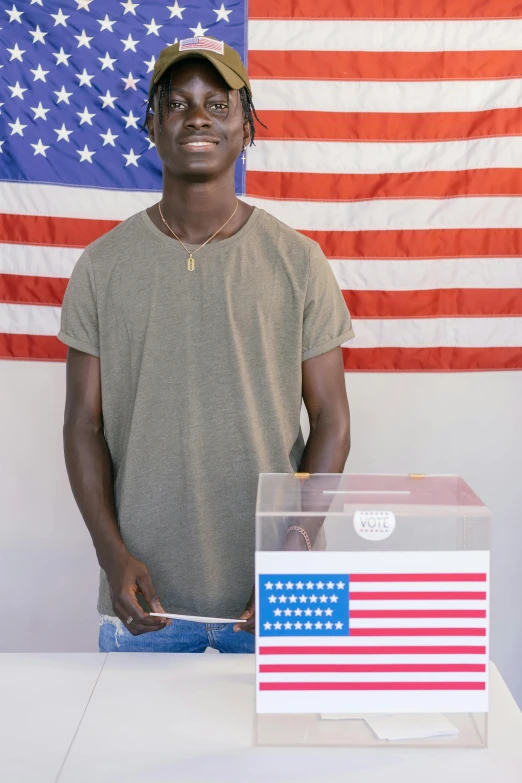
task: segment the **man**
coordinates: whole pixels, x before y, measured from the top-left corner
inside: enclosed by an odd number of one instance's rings
[[[224,652],[254,652],[254,514],[258,477],[260,472],[342,472],[349,450],[349,414],[340,344],[353,336],[349,314],[330,267],[317,244],[265,213],[235,198],[234,163],[256,132],[249,80],[237,51],[212,39],[187,40],[164,49],[154,69],[145,122],[163,165],[163,192],[161,202],[127,220],[86,248],[72,274],[63,305],[60,339],[69,346],[64,434],[65,457],[72,490],[91,535],[100,565],[100,650],[202,652],[210,645]],[[152,612],[230,619],[242,617],[247,623],[201,623],[150,616]],[[304,550],[314,543],[317,530],[289,530],[285,546]],[[309,413],[311,432],[305,448],[299,422],[302,398]]]

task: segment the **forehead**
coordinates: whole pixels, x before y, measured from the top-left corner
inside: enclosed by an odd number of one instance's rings
[[[192,87],[205,85],[208,89],[218,89],[227,90],[227,84],[217,69],[206,59],[199,57],[191,57],[174,64],[167,73],[170,75],[172,89],[177,88],[187,89]]]

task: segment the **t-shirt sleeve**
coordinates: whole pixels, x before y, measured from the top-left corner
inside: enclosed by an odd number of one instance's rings
[[[75,265],[67,287],[63,302],[61,314],[61,328],[58,334],[58,339],[67,345],[83,352],[99,357],[99,333],[94,276],[88,252],[84,251]]]
[[[350,315],[343,296],[329,263],[319,246],[316,243],[310,252],[309,276],[304,310],[303,327],[302,360],[309,359],[331,350],[354,337]]]

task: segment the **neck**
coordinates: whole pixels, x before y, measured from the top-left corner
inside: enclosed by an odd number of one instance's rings
[[[233,168],[226,178],[205,182],[189,182],[169,176],[168,172],[164,172],[162,203],[162,212],[170,227],[187,243],[197,243],[203,241],[230,217],[236,206],[237,200],[234,187],[234,173]]]

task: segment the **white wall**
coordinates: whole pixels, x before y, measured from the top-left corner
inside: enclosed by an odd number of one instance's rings
[[[431,473],[461,474],[493,512],[493,566],[492,656],[522,706],[522,613],[519,596],[522,568],[522,373],[460,374],[353,374],[346,377],[352,413],[352,452],[347,466],[350,472]],[[61,432],[64,400],[65,367],[61,364],[0,361],[0,651],[88,651],[97,649],[96,605],[98,568],[90,540],[71,495],[63,461]]]

